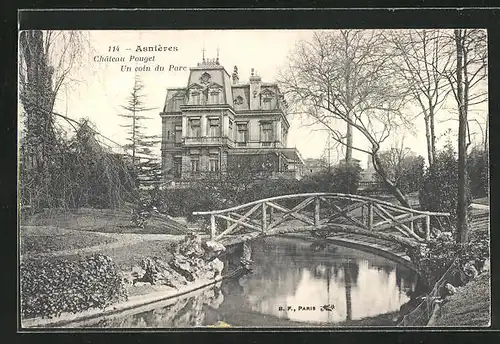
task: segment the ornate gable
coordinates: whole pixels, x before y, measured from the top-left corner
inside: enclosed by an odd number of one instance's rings
[[[210,84],[212,77],[208,72],[204,72],[200,77],[200,83],[206,85]]]
[[[193,84],[189,85],[188,89],[191,90],[198,90],[200,91],[204,89],[205,87],[197,83],[191,83]]]
[[[261,95],[264,97],[268,97],[270,98],[275,96],[275,92],[274,92],[268,88],[264,88],[261,92]]]
[[[219,91],[223,89],[223,86],[215,82],[213,82],[207,86],[210,90],[211,91]]]

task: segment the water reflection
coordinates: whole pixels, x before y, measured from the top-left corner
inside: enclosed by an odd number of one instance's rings
[[[357,250],[332,245],[320,246],[299,239],[279,238],[265,238],[252,243],[253,273],[241,277],[225,280],[220,284],[207,290],[203,290],[168,305],[163,305],[154,309],[112,319],[104,319],[91,327],[187,327],[211,325],[219,321],[223,321],[233,326],[300,326],[346,324],[355,325],[364,319],[373,318],[369,325],[377,325],[386,324],[376,319],[382,315],[399,311],[401,306],[408,302],[417,287],[418,279],[414,272],[387,259]],[[332,311],[320,311],[323,305],[333,305]],[[309,307],[309,310],[299,310],[299,306],[303,308]]]

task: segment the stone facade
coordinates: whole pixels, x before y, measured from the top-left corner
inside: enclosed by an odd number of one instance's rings
[[[217,59],[204,60],[190,70],[187,87],[168,89],[163,110],[160,114],[162,118],[162,168],[165,182],[188,180],[210,176],[219,176],[227,172],[232,161],[241,161],[242,157],[249,156],[274,157],[271,171],[273,175],[296,178],[298,167],[304,165],[299,153],[295,148],[287,148],[287,137],[290,124],[287,118],[285,101],[276,83],[264,83],[252,69],[249,83],[240,83],[236,65],[231,77]],[[255,170],[259,171],[270,166],[255,166]],[[255,162],[263,159],[248,159]]]

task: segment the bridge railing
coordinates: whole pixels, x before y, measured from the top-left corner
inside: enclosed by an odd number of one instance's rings
[[[227,235],[235,234],[243,228],[256,232],[267,234],[273,234],[278,227],[291,220],[304,225],[304,229],[316,229],[323,228],[328,224],[337,223],[341,221],[365,231],[379,231],[396,230],[399,235],[419,241],[429,240],[432,234],[436,234],[439,229],[431,226],[431,219],[436,218],[434,222],[442,226],[440,218],[448,218],[449,213],[430,212],[408,208],[365,196],[336,193],[306,193],[278,196],[262,199],[226,209],[201,212],[194,212],[193,216],[210,216],[210,233],[212,239],[218,240]],[[219,232],[217,223],[222,221],[227,226]],[[296,200],[301,201],[294,206],[287,205]],[[424,227],[419,231],[415,231],[416,227]]]

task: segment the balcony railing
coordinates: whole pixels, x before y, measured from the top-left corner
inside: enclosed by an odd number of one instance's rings
[[[174,148],[178,148],[184,146],[213,146],[228,145],[229,147],[250,148],[284,148],[284,146],[281,142],[277,141],[272,142],[252,141],[236,142],[231,139],[227,137],[184,137],[182,142],[172,142],[170,141],[162,143],[162,149]]]
[[[215,146],[222,145],[226,145],[233,146],[234,144],[232,140],[226,137],[185,137],[184,140],[184,145],[189,146],[200,145],[204,145],[208,146],[212,145]]]
[[[285,146],[279,141],[242,141],[244,142],[239,141],[241,142],[236,142],[236,146],[238,147],[247,148],[282,148]]]

